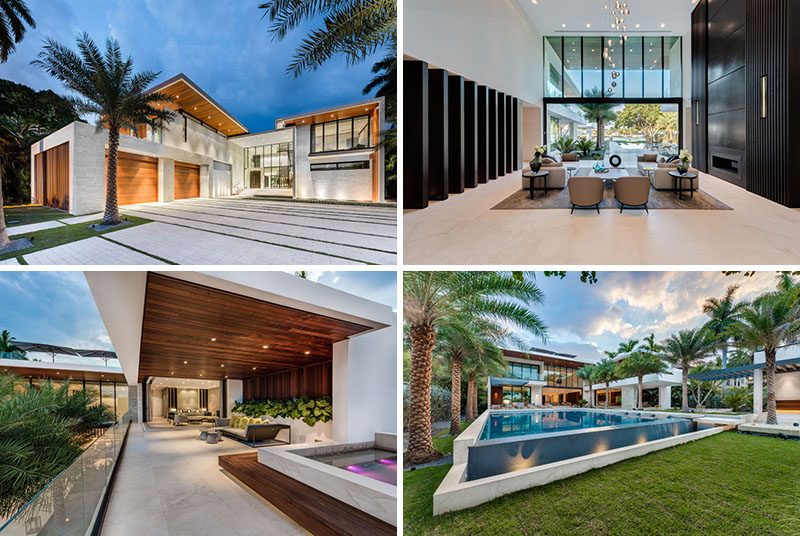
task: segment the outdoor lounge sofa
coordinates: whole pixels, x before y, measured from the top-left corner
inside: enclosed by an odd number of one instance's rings
[[[234,416],[233,418],[220,418],[215,420],[215,429],[223,434],[246,443],[252,446],[263,443],[287,444],[291,444],[291,426],[284,424],[278,424],[257,418],[238,417]],[[288,441],[277,440],[276,437],[281,430],[288,430]]]

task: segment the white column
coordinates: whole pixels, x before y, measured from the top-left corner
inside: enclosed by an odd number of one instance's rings
[[[174,201],[174,160],[169,158],[158,158],[158,201],[162,203]]]
[[[200,165],[199,174],[199,197],[206,198],[210,197],[210,165]]]
[[[626,386],[622,386],[621,391],[621,405],[623,409],[633,409],[636,404],[636,386],[630,385]]]
[[[665,385],[663,386],[659,386],[659,409],[671,409],[671,385]]]
[[[226,402],[227,406],[227,414],[225,417],[230,417],[233,407],[238,403],[243,401],[243,384],[242,380],[225,380],[227,384]]]
[[[763,413],[763,369],[758,368],[754,370],[753,381],[753,411],[756,415]]]
[[[142,383],[128,386],[129,414],[132,422],[143,422],[142,391]]]
[[[531,400],[532,404],[537,405],[542,405],[542,386],[531,386]]]

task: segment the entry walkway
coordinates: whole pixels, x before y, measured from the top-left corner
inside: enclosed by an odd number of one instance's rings
[[[124,536],[233,535],[295,536],[307,534],[300,526],[262,499],[242,486],[223,472],[218,465],[218,455],[250,452],[254,450],[228,438],[213,446],[198,439],[200,430],[179,428],[143,430],[141,424],[132,422],[130,432],[115,481],[101,534],[105,536]]]

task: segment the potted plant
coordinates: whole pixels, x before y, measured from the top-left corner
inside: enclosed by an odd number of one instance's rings
[[[542,163],[542,158],[546,153],[546,146],[534,146],[534,158],[530,162],[530,167],[532,172],[536,173],[540,170]]]
[[[687,150],[682,150],[678,156],[679,164],[677,165],[677,169],[679,173],[683,174],[687,173],[693,158],[691,154]]]

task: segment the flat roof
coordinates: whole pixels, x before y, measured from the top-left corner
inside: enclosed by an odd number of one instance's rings
[[[766,367],[766,363],[760,363],[707,371],[693,374],[689,374],[689,379],[700,381],[711,381],[745,377],[751,377],[756,369],[762,369]],[[776,361],[776,372],[791,372],[800,371],[800,357]]]
[[[384,101],[383,97],[379,97],[343,105],[325,108],[304,113],[281,117],[276,119],[276,123],[283,122],[286,126],[295,125],[301,123],[307,123],[311,124],[340,119],[371,113],[374,109],[383,105]]]
[[[589,363],[585,361],[578,359],[576,355],[557,352],[545,349],[532,347],[526,351],[502,349],[504,356],[522,359],[543,361],[544,363],[557,366],[576,366],[581,367]]]

